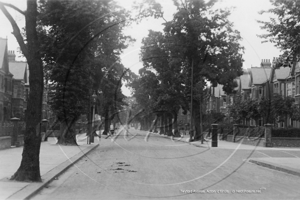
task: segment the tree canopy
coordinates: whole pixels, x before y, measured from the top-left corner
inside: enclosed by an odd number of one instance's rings
[[[177,110],[181,107],[185,110],[191,110],[189,103],[192,97],[194,102],[193,107],[196,113],[194,117],[199,117],[199,101],[204,95],[203,91],[208,82],[215,86],[218,83],[223,85],[226,92],[231,94],[236,84],[234,80],[237,76],[242,75],[242,57],[243,49],[239,42],[241,38],[238,31],[233,29],[233,25],[228,19],[230,11],[221,9],[214,9],[215,0],[207,2],[203,1],[187,0],[181,2],[174,0],[174,5],[178,8],[172,20],[164,23],[164,28],[163,32],[150,31],[147,37],[143,39],[141,50],[141,58],[144,67],[140,71],[140,79],[136,82],[144,82],[144,84],[136,84],[140,87],[136,88],[135,94],[138,102],[140,98],[152,97],[153,102],[148,101],[153,109],[170,111]],[[152,85],[153,89],[149,89],[148,83]],[[191,95],[191,93],[196,93],[202,95]]]
[[[258,21],[262,24],[261,28],[267,31],[269,33],[260,35],[264,42],[268,41],[275,44],[275,46],[279,48],[283,53],[283,57],[289,61],[292,61],[294,66],[299,61],[300,57],[300,47],[299,43],[300,37],[299,33],[300,31],[300,18],[299,20],[300,12],[300,1],[282,0],[271,0],[272,8],[267,10],[261,11],[261,15],[266,13],[271,14],[270,21]]]
[[[49,104],[60,122],[70,127],[82,114],[89,114],[91,98],[92,94],[101,91],[103,95],[102,102],[102,106],[107,108],[121,102],[124,97],[120,89],[122,84],[121,77],[125,70],[123,65],[120,62],[120,54],[132,40],[129,36],[124,35],[122,31],[126,24],[130,14],[111,0],[104,1],[96,0],[92,1],[86,0],[73,1],[43,0],[40,5],[39,36],[42,44],[43,59],[46,65],[45,73],[49,81],[50,90],[49,93],[50,99]],[[104,109],[96,109],[99,112]]]

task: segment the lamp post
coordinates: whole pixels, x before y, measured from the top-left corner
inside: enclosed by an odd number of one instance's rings
[[[94,133],[93,128],[94,130],[95,113],[95,107],[97,96],[95,93],[95,91],[92,96],[92,115],[91,119],[92,121],[91,125],[92,125],[90,132],[91,130],[89,137],[90,137],[89,142],[89,144],[94,143]]]

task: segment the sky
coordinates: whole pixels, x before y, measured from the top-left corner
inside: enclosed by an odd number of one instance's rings
[[[243,68],[249,68],[252,66],[259,66],[262,59],[268,59],[273,60],[273,57],[277,57],[280,55],[280,51],[270,43],[262,43],[262,39],[256,36],[267,32],[260,29],[260,24],[258,24],[256,20],[268,21],[269,16],[257,14],[259,11],[269,9],[271,6],[269,0],[220,0],[217,4],[220,8],[230,7],[234,8],[230,17],[229,18],[234,24],[234,28],[239,31],[243,39],[241,43],[245,48]],[[132,26],[125,29],[125,34],[129,35],[136,39],[136,42],[130,45],[124,52],[121,57],[122,63],[126,68],[130,68],[133,72],[138,73],[138,71],[142,66],[139,57],[139,52],[142,39],[147,36],[149,28],[156,31],[162,31],[163,29],[162,23],[165,22],[161,19],[147,19],[138,25],[134,24]],[[12,29],[8,21],[1,11],[0,13],[0,22],[1,26],[0,33],[0,37],[4,38],[8,37],[8,50],[17,50],[18,45],[14,37],[11,33]],[[173,14],[176,10],[173,4],[172,0],[157,0],[162,5],[164,12],[164,17],[167,21],[172,19]],[[24,10],[26,9],[26,0],[1,0],[5,2],[8,2]],[[22,15],[8,8],[12,15],[19,25],[20,27],[24,27],[24,19]],[[128,9],[131,7],[133,0],[117,0],[121,5]],[[129,96],[129,91],[124,88],[122,88],[125,94]]]

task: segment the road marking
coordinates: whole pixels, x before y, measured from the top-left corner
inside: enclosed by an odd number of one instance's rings
[[[281,151],[283,152],[294,157],[299,158],[300,158],[300,157],[297,156],[288,152],[285,151]]]
[[[257,152],[262,154],[268,157],[272,157],[268,155],[259,151],[257,151]]]

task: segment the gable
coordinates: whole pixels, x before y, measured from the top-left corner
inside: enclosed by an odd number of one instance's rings
[[[23,80],[25,82],[26,77],[27,63],[25,62],[9,62],[9,66],[10,70],[13,75],[13,79],[19,80]]]
[[[277,78],[276,73],[274,73],[272,82],[278,81],[277,80]]]
[[[300,73],[300,62],[297,62],[296,66],[295,67],[295,73]]]
[[[8,61],[7,46],[7,40],[2,38],[0,38],[0,69],[6,73],[4,74],[10,74],[9,71]]]
[[[252,85],[259,85],[263,84],[269,80],[271,74],[272,68],[263,67],[265,68],[257,67],[251,67],[252,83]]]

